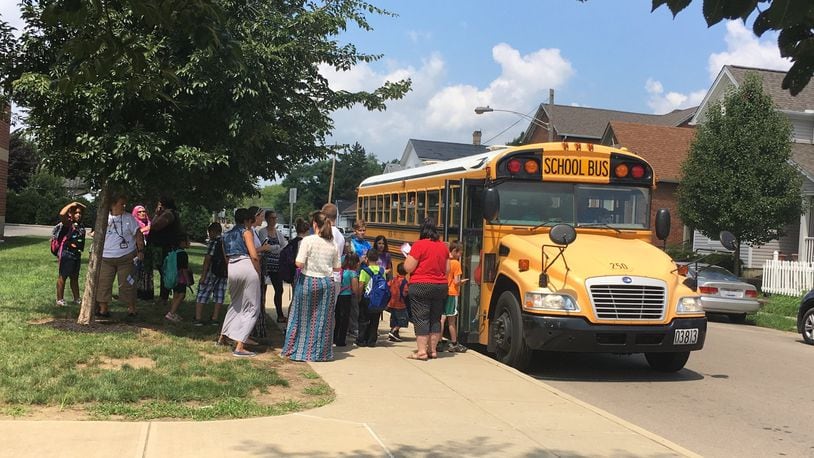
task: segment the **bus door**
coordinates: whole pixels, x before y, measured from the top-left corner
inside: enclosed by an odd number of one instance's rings
[[[444,219],[443,224],[445,241],[460,240],[463,246],[463,253],[460,260],[463,272],[462,278],[468,278],[468,282],[462,284],[460,291],[458,324],[459,340],[463,342],[478,342],[480,327],[486,323],[480,315],[480,283],[473,278],[480,262],[480,257],[483,241],[483,202],[484,180],[464,179],[460,180],[447,180],[445,186]]]

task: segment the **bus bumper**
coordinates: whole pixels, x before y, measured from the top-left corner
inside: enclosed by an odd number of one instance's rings
[[[601,325],[593,324],[581,317],[558,317],[523,314],[523,330],[526,343],[531,349],[549,351],[627,353],[660,352],[674,352],[699,350],[703,347],[707,326],[706,317],[692,318],[677,318],[665,325]],[[676,332],[676,331],[697,329],[697,338],[694,343],[683,344],[674,342],[686,340],[686,331],[676,338]]]

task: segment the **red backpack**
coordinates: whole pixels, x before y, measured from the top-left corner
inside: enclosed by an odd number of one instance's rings
[[[61,237],[59,235],[62,231],[63,227],[63,223],[60,222],[53,228],[50,243],[50,248],[52,255],[59,257],[61,250],[62,246],[67,239],[70,233],[70,230],[68,231]]]

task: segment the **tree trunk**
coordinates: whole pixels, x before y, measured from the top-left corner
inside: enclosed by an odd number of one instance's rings
[[[100,266],[104,248],[105,235],[107,227],[111,196],[112,194],[107,183],[104,183],[99,196],[99,204],[97,210],[96,220],[94,224],[94,234],[91,254],[89,259],[85,285],[81,308],[77,323],[81,325],[89,325],[93,320],[93,314],[96,303],[96,292],[100,270]]]

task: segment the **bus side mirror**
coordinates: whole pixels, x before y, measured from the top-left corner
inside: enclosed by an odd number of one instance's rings
[[[735,236],[731,232],[727,231],[722,231],[719,235],[720,242],[727,250],[734,251],[736,247]]]
[[[499,195],[497,190],[493,188],[487,188],[484,193],[484,218],[488,221],[492,221],[496,220],[499,214],[500,206],[500,202]]]
[[[657,211],[655,224],[656,234],[657,239],[664,241],[668,238],[670,232],[671,220],[669,209],[662,208]]]
[[[574,242],[577,236],[576,232],[573,226],[566,224],[557,224],[550,229],[549,236],[553,243],[559,245],[568,245]]]

